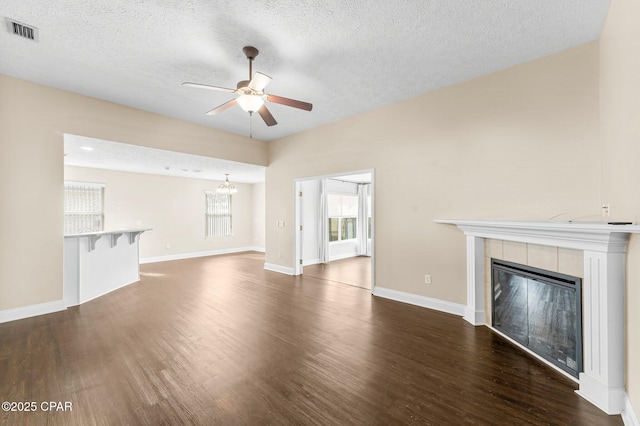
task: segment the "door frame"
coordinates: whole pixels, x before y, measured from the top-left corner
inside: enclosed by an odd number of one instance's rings
[[[294,244],[293,275],[295,276],[303,274],[303,265],[300,263],[303,255],[303,246],[301,225],[303,225],[303,215],[302,200],[299,194],[302,189],[302,181],[319,180],[327,178],[336,178],[349,175],[371,173],[371,218],[372,222],[371,237],[371,292],[373,293],[375,286],[375,215],[375,168],[361,170],[342,172],[318,176],[294,179],[293,184],[294,208]]]

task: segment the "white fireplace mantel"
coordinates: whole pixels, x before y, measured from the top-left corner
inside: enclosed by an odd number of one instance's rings
[[[583,371],[579,376],[579,394],[609,414],[620,414],[624,407],[625,396],[624,383],[624,309],[625,261],[627,241],[631,233],[640,233],[640,225],[611,225],[603,223],[581,222],[551,222],[464,220],[434,220],[438,223],[455,225],[463,231],[467,239],[467,304],[464,319],[475,325],[485,325],[484,252],[484,239],[494,239],[582,250],[584,254],[583,303]]]

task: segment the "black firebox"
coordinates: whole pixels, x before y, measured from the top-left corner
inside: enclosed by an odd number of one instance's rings
[[[577,377],[582,370],[582,317],[581,278],[571,276],[501,260],[492,259],[492,326],[566,372]]]

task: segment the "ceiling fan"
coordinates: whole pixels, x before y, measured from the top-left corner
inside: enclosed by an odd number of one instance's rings
[[[271,102],[305,110],[312,111],[312,104],[279,96],[264,93],[264,89],[272,78],[257,71],[253,76],[252,67],[252,63],[259,52],[254,46],[244,46],[243,51],[249,62],[249,76],[250,80],[244,80],[237,83],[237,89],[187,82],[182,83],[183,86],[235,93],[237,97],[217,107],[206,113],[206,115],[215,115],[224,111],[238,104],[243,110],[250,113],[257,112],[268,126],[272,126],[278,124],[265,105],[265,101]]]

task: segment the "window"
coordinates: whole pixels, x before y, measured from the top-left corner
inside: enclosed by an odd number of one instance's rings
[[[64,187],[64,235],[104,231],[104,215],[103,210],[104,188],[104,184],[86,183],[65,182]]]
[[[227,194],[219,194],[211,192],[206,192],[205,237],[208,238],[213,237],[228,236],[232,235],[231,195]]]
[[[358,195],[348,195],[329,193],[327,194],[329,225],[329,242],[356,239],[358,202]]]

